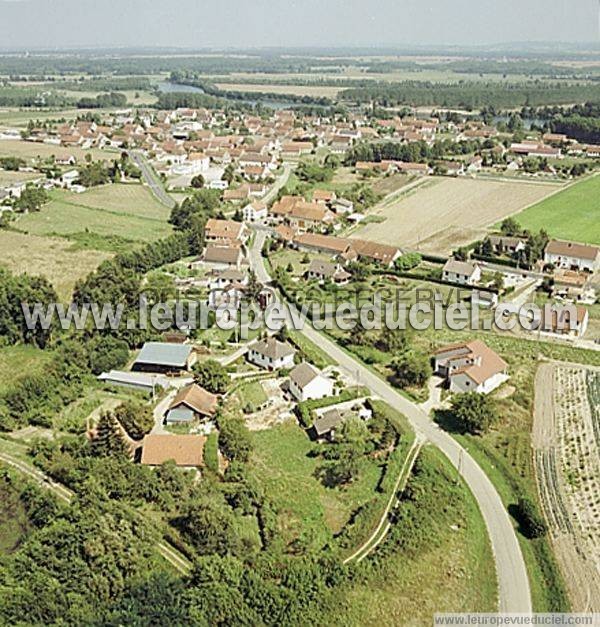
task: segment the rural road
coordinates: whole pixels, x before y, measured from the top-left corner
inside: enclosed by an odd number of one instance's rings
[[[164,205],[172,209],[176,204],[174,199],[168,195],[160,181],[143,155],[136,151],[130,151],[129,154],[136,166],[141,170],[144,181],[150,188],[155,197]]]
[[[287,183],[292,171],[296,166],[296,164],[288,163],[284,163],[283,167],[284,171],[282,173],[277,179],[269,191],[261,200],[264,204],[268,204],[275,200],[277,194]]]
[[[306,322],[300,331],[363,385],[367,386],[374,394],[405,415],[417,433],[436,446],[445,454],[461,475],[474,495],[486,524],[495,558],[499,592],[499,611],[504,612],[532,613],[530,587],[524,560],[513,525],[499,495],[491,481],[467,451],[453,438],[434,423],[424,411],[398,392],[364,365],[346,352],[326,336],[317,331]],[[266,283],[270,282],[270,277],[265,267],[261,252],[267,233],[258,230],[249,256],[251,265],[260,281]]]

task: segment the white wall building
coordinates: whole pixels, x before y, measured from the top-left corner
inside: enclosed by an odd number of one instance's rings
[[[300,402],[311,399],[319,399],[333,395],[333,383],[329,378],[325,377],[313,366],[307,362],[303,362],[295,367],[290,374],[289,389],[294,398]]]

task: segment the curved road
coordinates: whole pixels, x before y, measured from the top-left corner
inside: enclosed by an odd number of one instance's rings
[[[137,151],[129,151],[129,156],[137,167],[141,170],[144,181],[150,188],[152,192],[159,202],[172,209],[176,203],[174,199],[168,195],[160,181],[143,155]]]
[[[375,394],[407,417],[417,434],[434,444],[445,454],[466,482],[475,497],[487,527],[495,560],[498,580],[500,612],[532,613],[530,587],[524,560],[513,525],[497,491],[487,476],[467,451],[451,436],[436,425],[423,410],[402,395],[327,337],[316,330],[306,321],[301,332],[324,351],[343,368],[357,378]],[[267,233],[263,231],[257,231],[249,254],[250,262],[260,282],[268,283],[271,279],[265,267],[261,252]]]

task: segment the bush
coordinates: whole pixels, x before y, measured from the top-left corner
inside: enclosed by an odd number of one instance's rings
[[[539,538],[545,536],[548,530],[547,526],[534,503],[528,497],[520,497],[516,507],[516,516],[521,527],[523,534],[530,539]]]

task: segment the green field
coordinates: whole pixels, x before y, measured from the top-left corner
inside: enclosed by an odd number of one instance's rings
[[[171,233],[171,228],[167,222],[169,210],[158,202],[146,188],[137,184],[117,184],[99,187],[79,194],[57,189],[51,193],[52,201],[39,212],[22,216],[16,223],[18,229],[36,235],[56,235],[65,236],[87,232],[105,236],[117,236],[132,240],[148,241],[158,239]]]
[[[586,243],[600,245],[600,176],[595,176],[575,184],[564,190],[519,213],[516,217],[521,226],[532,231],[537,231],[543,227],[552,237]]]
[[[286,544],[299,541],[319,550],[332,540],[332,535],[338,533],[347,524],[353,511],[371,499],[383,469],[371,459],[363,459],[360,479],[343,490],[327,488],[314,475],[322,462],[319,458],[309,455],[315,445],[296,423],[286,422],[278,427],[253,434],[256,450],[253,465],[258,477],[273,500],[278,514],[280,532]]]
[[[412,499],[403,500],[397,509],[398,521],[388,536],[372,555],[358,565],[356,581],[345,590],[336,607],[324,619],[322,623],[332,625],[431,625],[435,612],[494,612],[497,606],[497,591],[493,557],[485,525],[475,500],[450,463],[438,450],[428,446],[423,449],[408,484],[414,491]]]
[[[41,371],[46,363],[50,361],[52,355],[47,350],[46,352],[31,346],[17,345],[0,348],[0,394],[9,389],[14,382],[16,375],[26,375],[33,372],[37,372]]]
[[[20,543],[30,528],[30,525],[25,508],[21,500],[17,491],[8,482],[0,481],[0,556],[8,554],[17,549]]]

